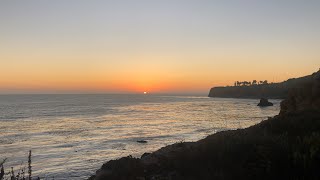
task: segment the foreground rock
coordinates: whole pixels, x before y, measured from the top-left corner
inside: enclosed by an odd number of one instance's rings
[[[264,107],[269,106],[273,106],[273,103],[269,102],[268,99],[262,98],[261,97],[259,104],[256,106]]]
[[[281,105],[281,112],[278,116],[271,118],[249,128],[238,130],[226,131],[217,133],[197,142],[191,142],[179,143],[167,146],[151,154],[144,154],[142,158],[132,158],[131,156],[107,162],[98,170],[96,174],[89,179],[94,180],[102,180],[106,179],[111,180],[157,180],[190,180],[213,179],[233,180],[234,179],[320,179],[320,101],[319,85],[320,79],[314,76],[313,80],[303,87],[291,91],[290,95]]]

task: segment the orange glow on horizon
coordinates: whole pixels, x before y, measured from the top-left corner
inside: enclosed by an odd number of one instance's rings
[[[27,82],[17,75],[15,79],[0,79],[0,90],[19,90],[27,92],[39,91],[48,92],[54,91],[61,92],[65,91],[70,92],[75,92],[79,91],[88,92],[94,92],[131,93],[151,92],[153,93],[172,92],[207,92],[212,86],[218,86],[233,85],[233,82],[237,80],[253,80],[247,77],[242,75],[238,79],[234,79],[233,75],[217,75],[215,77],[209,78],[202,77],[192,78],[193,77],[170,79],[169,77],[163,78],[160,76],[155,76],[147,78],[140,78],[148,75],[133,76],[128,75],[129,78],[124,78],[124,75],[109,79],[104,77],[94,76],[90,77],[82,76],[74,77],[66,75],[54,78],[49,76],[35,76],[33,77],[29,76],[29,80]],[[280,81],[285,80],[283,77]],[[271,83],[273,80],[268,79]],[[263,79],[263,77],[257,79]]]
[[[13,90],[19,92],[69,92],[130,93],[135,93],[139,94],[143,92],[161,93],[198,92],[207,93],[211,87],[218,86],[232,85],[236,81],[268,80],[270,82],[279,82],[294,77],[298,77],[310,74],[318,69],[311,66],[303,70],[291,68],[291,73],[283,72],[282,67],[264,66],[265,70],[251,65],[244,68],[240,68],[236,66],[228,66],[228,64],[215,65],[213,64],[201,64],[185,62],[181,64],[174,61],[179,57],[171,57],[151,56],[142,56],[132,57],[133,61],[127,64],[117,63],[112,64],[108,62],[100,61],[100,59],[94,60],[95,63],[90,63],[86,60],[77,63],[75,56],[68,61],[63,61],[57,62],[55,58],[51,59],[47,62],[40,61],[47,56],[42,56],[35,60],[25,59],[22,62],[18,60],[21,56],[10,58],[15,60],[2,63],[0,67],[0,92],[9,92]],[[227,63],[232,61],[224,57]],[[147,61],[150,59],[154,61]],[[164,59],[165,62],[161,63]]]
[[[17,3],[13,1],[0,2],[0,19],[1,23],[0,36],[0,94],[13,92],[18,93],[74,92],[95,93],[135,93],[139,94],[143,92],[160,93],[207,93],[211,87],[233,85],[235,81],[267,80],[269,82],[280,82],[290,78],[305,76],[317,71],[320,66],[320,57],[319,50],[320,44],[319,3],[315,2],[305,3],[301,2],[280,4],[272,2],[238,3],[239,8],[234,8],[233,4],[226,1],[215,3],[208,1],[201,3],[195,1],[185,2],[182,7],[180,2],[172,2],[169,7],[166,1],[154,1],[146,3],[142,1],[127,1],[126,6],[115,1],[101,1],[94,3],[80,0],[77,4],[60,1],[47,1],[43,3],[24,1]]]

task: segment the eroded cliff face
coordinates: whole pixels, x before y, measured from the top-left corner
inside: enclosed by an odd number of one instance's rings
[[[290,89],[287,97],[284,101],[281,102],[281,106],[280,115],[284,115],[290,113],[295,113],[307,110],[311,110],[320,111],[320,71],[317,71],[319,72],[313,74],[311,79],[305,82],[299,86],[294,88]]]

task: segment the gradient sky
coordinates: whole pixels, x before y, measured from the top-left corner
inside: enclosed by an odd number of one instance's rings
[[[136,93],[147,91],[154,93],[207,93],[212,86],[230,85],[237,80],[265,80],[277,82],[288,78],[306,75],[318,70],[320,66],[320,0],[218,0],[116,0],[112,1],[102,0],[0,0],[0,93],[79,93],[86,92],[127,93]]]

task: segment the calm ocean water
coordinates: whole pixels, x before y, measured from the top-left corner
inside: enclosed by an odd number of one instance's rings
[[[106,161],[128,155],[139,156],[145,152],[151,152],[166,145],[182,141],[195,141],[218,131],[248,127],[277,114],[279,110],[280,100],[271,100],[276,106],[264,108],[257,107],[258,100],[250,99],[234,99],[212,98],[192,96],[130,95],[0,95],[0,159],[8,158],[5,166],[8,170],[12,165],[19,169],[21,163],[27,164],[28,150],[32,150],[33,175],[57,179],[84,179],[93,174]],[[136,140],[147,140],[148,144],[138,144]]]

